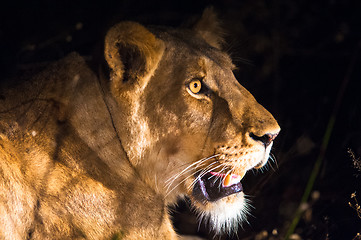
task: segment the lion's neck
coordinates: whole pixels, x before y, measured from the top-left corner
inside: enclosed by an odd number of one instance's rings
[[[92,75],[85,78],[80,77],[80,79],[77,87],[78,91],[71,103],[69,118],[71,124],[80,137],[108,166],[119,174],[123,176],[131,172],[131,167],[127,159],[127,155],[123,149],[122,142],[114,122],[115,113],[114,112],[114,103],[109,101],[109,97],[105,93],[96,76]]]

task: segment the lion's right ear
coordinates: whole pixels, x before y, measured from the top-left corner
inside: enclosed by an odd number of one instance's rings
[[[105,39],[105,48],[104,50],[105,58],[111,70],[111,90],[114,94],[118,94],[123,90],[129,90],[138,87],[144,86],[156,69],[164,51],[164,45],[163,41],[155,37],[153,34],[140,24],[133,22],[122,22],[112,27],[108,32]]]
[[[224,42],[223,36],[224,34],[222,27],[215,11],[213,7],[209,7],[204,10],[204,11],[199,21],[194,25],[193,29],[201,35],[201,36],[207,43],[216,48],[221,49],[222,45]]]

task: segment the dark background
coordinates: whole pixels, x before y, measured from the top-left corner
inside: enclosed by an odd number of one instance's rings
[[[357,199],[361,204],[361,164],[358,160],[361,154],[361,1],[341,0],[315,1],[307,0],[268,0],[178,1],[121,0],[99,1],[57,1],[24,1],[3,1],[0,5],[0,84],[25,72],[41,68],[47,64],[63,57],[72,51],[77,51],[92,62],[106,31],[111,25],[122,20],[135,20],[144,24],[156,24],[172,26],[180,26],[200,15],[205,7],[213,5],[218,12],[225,29],[227,43],[224,48],[232,57],[239,69],[235,74],[242,84],[251,91],[261,104],[271,111],[280,123],[282,130],[274,146],[273,153],[278,161],[270,164],[269,171],[248,173],[245,180],[245,191],[249,194],[254,206],[249,224],[245,223],[236,236],[224,236],[220,239],[283,239],[293,218],[316,160],[320,154],[324,153],[312,193],[307,203],[307,210],[302,216],[295,232],[294,239],[361,239],[356,233],[361,233],[361,220],[356,210],[349,206],[349,202],[355,204]],[[187,203],[183,201],[175,212],[176,226],[184,233],[194,234],[198,227],[195,218],[187,210]],[[198,235],[211,239],[212,234],[202,225]],[[328,144],[321,147],[327,129],[332,132]],[[327,127],[331,116],[335,116],[335,125]],[[354,152],[354,158],[348,152],[348,148]],[[355,191],[356,198],[350,198]]]

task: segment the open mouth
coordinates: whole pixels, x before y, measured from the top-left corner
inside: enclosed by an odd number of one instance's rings
[[[242,177],[238,175],[234,174],[227,174],[215,172],[209,172],[200,177],[199,178],[200,173],[196,173],[196,183],[193,188],[192,195],[197,201],[204,202],[208,201],[212,202],[236,193],[243,191],[243,188],[241,182]]]

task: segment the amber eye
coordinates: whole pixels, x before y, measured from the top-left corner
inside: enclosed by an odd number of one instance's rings
[[[192,93],[196,94],[200,92],[202,85],[201,81],[199,80],[192,80],[189,85],[189,88]]]

